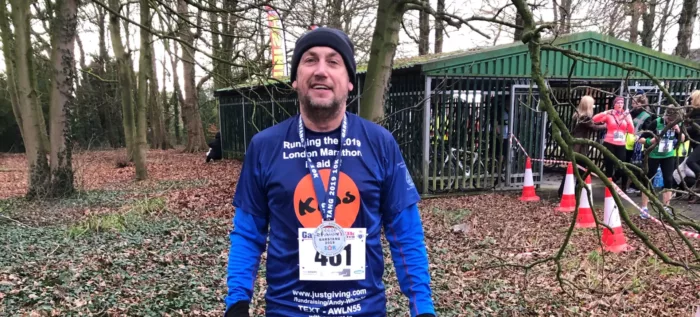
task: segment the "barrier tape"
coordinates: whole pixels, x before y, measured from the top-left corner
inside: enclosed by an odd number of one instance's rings
[[[515,142],[525,155],[533,161],[540,161],[549,164],[567,164],[570,162],[566,161],[557,160],[543,159],[539,159],[530,157],[530,156],[524,148],[516,137],[511,132],[510,136],[511,140],[514,140]]]
[[[568,161],[555,160],[541,159],[532,159],[531,157],[531,161],[540,161],[545,163],[546,164],[567,164],[570,162]]]
[[[511,133],[511,140],[515,140],[515,141],[520,148],[527,157],[530,157],[526,150],[523,147],[517,138],[517,137],[513,136],[515,135]]]
[[[621,197],[627,201],[641,212],[642,212],[642,209],[625,193],[613,182],[613,186],[615,190]],[[653,221],[659,224],[663,225],[668,229],[675,231],[675,228],[664,223],[658,219],[654,217],[649,213],[647,213],[648,217]],[[682,234],[686,236],[691,238],[700,239],[700,233],[696,233],[680,230]]]
[[[622,198],[628,202],[634,207],[641,213],[642,211],[641,207],[638,205],[624,192],[614,183],[612,183],[614,189]],[[700,233],[697,233],[681,230],[680,231],[683,235],[687,237],[696,239],[700,239]],[[648,214],[651,220],[666,227],[668,229],[675,231],[675,228],[664,223],[650,214]],[[568,164],[568,161],[551,160],[541,159],[535,159],[531,158],[532,161],[539,161],[557,163]],[[515,140],[518,145],[523,152],[527,157],[530,157],[520,143],[517,138],[511,132],[511,139]],[[577,164],[577,168],[583,171],[587,170],[580,165]],[[591,176],[598,177],[598,175],[591,173]]]

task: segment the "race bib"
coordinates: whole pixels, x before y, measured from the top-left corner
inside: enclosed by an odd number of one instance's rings
[[[346,235],[346,244],[342,252],[334,256],[327,257],[317,252],[313,244],[313,235],[316,228],[299,228],[299,280],[332,281],[364,280],[366,268],[365,264],[366,256],[366,228],[344,228]]]
[[[673,151],[673,143],[671,140],[665,139],[661,139],[660,144],[659,142],[658,152],[662,153],[666,153],[671,151],[672,149]]]
[[[615,130],[613,134],[613,140],[617,142],[621,142],[625,140],[625,133],[619,130]]]

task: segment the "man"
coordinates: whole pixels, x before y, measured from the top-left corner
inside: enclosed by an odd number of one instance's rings
[[[354,47],[347,35],[338,30],[319,27],[298,38],[293,55],[291,73],[292,86],[297,91],[301,113],[254,135],[248,147],[233,201],[236,211],[230,236],[231,246],[228,264],[226,317],[247,316],[261,256],[269,233],[266,274],[266,317],[325,316],[361,316],[374,317],[386,315],[386,301],[382,279],[384,263],[380,239],[382,227],[386,234],[401,290],[409,299],[411,316],[435,316],[431,294],[428,262],[420,216],[416,205],[420,198],[411,179],[397,144],[390,133],[382,127],[346,111],[346,100],[355,80]]]

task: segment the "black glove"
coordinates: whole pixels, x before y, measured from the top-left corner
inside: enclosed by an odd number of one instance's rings
[[[415,316],[417,317],[436,317],[435,315],[428,313],[424,313],[422,314]]]
[[[248,314],[249,307],[249,303],[246,301],[240,301],[238,302],[237,302],[228,309],[225,314],[225,317],[249,317],[249,312]]]

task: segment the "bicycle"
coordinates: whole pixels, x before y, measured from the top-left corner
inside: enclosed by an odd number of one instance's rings
[[[431,147],[429,163],[430,168],[429,173],[434,169],[433,161],[437,162],[436,170],[436,176],[442,178],[443,190],[448,190],[453,189],[455,184],[459,178],[468,179],[472,174],[472,170],[485,171],[485,165],[481,161],[478,153],[452,147],[442,152],[437,152]],[[439,153],[439,159],[435,156]],[[463,163],[470,162],[467,164]]]

